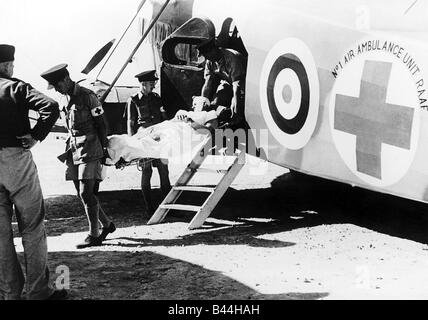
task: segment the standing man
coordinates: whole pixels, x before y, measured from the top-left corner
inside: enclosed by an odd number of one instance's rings
[[[44,222],[45,212],[44,201],[37,170],[32,157],[31,148],[39,141],[43,141],[46,137],[59,116],[58,104],[54,101],[36,90],[29,84],[17,79],[13,78],[15,47],[2,44],[0,48],[0,299],[11,300],[20,299],[25,284],[27,299],[35,300],[56,299],[65,299],[67,291],[54,291],[49,285],[49,270],[47,264],[47,242]],[[13,238],[12,219],[14,210],[22,240],[24,251],[25,278],[16,254]],[[37,111],[40,116],[35,126],[31,129],[29,118],[29,110]]]
[[[245,58],[238,52],[231,49],[217,47],[214,38],[201,43],[197,47],[200,55],[205,57],[206,61],[204,76],[205,82],[202,88],[201,96],[206,98],[206,103],[213,105],[217,107],[218,119],[219,122],[229,122],[237,127],[243,127],[245,124],[245,79],[246,75],[245,66]]]
[[[65,162],[67,166],[66,173],[66,180],[74,183],[77,193],[83,204],[89,225],[89,234],[83,241],[77,245],[78,249],[95,246],[100,246],[108,234],[114,232],[116,228],[112,221],[108,218],[101,208],[97,195],[97,183],[102,180],[103,161],[107,155],[106,149],[108,143],[106,126],[103,109],[100,102],[94,92],[80,86],[71,79],[66,64],[61,64],[50,69],[40,75],[49,83],[49,87],[66,96],[68,103],[63,109],[66,115],[66,120],[69,136],[67,141]],[[99,220],[103,227],[101,235],[99,231]]]
[[[158,79],[155,70],[149,70],[141,73],[135,76],[140,83],[141,89],[138,93],[130,98],[127,103],[127,129],[128,135],[132,136],[137,132],[139,128],[148,128],[167,119],[166,112],[162,106],[162,102],[160,96],[153,92]],[[161,191],[164,197],[168,194],[171,188],[169,177],[168,163],[166,159],[155,159],[148,158],[140,160],[139,164],[142,169],[141,187],[145,206],[145,215],[149,218],[155,212],[151,197],[151,179],[153,171],[152,166],[157,168],[160,178]]]

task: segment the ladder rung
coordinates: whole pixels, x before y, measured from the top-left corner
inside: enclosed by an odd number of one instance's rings
[[[228,173],[228,170],[222,169],[221,170],[217,169],[204,168],[200,168],[196,170],[200,173],[209,173],[224,174]]]
[[[202,208],[198,206],[187,205],[173,204],[166,204],[164,205],[160,205],[159,208],[169,210],[177,210],[188,211],[197,212]]]
[[[215,187],[211,187],[193,186],[174,186],[173,189],[179,191],[187,191],[198,192],[202,192],[211,193],[215,191]]]

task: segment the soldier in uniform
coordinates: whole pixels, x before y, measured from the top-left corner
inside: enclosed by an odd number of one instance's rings
[[[167,119],[166,112],[162,106],[162,102],[160,96],[153,92],[158,79],[155,70],[149,70],[141,73],[135,76],[140,83],[141,87],[140,91],[129,99],[127,103],[127,129],[128,135],[132,136],[137,132],[139,128],[147,128],[159,123]],[[148,158],[140,160],[139,164],[142,169],[141,187],[145,206],[145,214],[148,218],[155,212],[151,197],[151,179],[153,171],[151,167],[156,167],[160,177],[161,192],[165,196],[169,193],[171,186],[169,176],[168,164],[166,159],[155,159]]]
[[[33,161],[31,149],[37,142],[44,140],[59,117],[59,109],[57,103],[35,89],[29,84],[13,77],[15,47],[1,44],[0,49],[0,300],[20,299],[25,283],[27,299],[36,300],[55,299],[64,299],[67,294],[65,290],[55,291],[49,285],[49,272],[47,264],[47,244],[45,227],[44,223],[45,211],[43,196],[36,167]],[[16,254],[13,238],[12,219],[14,210],[24,249],[25,278]],[[35,125],[32,129],[28,115],[30,109],[38,112],[40,116]]]
[[[77,244],[77,249],[95,246],[99,246],[109,233],[115,232],[116,227],[101,208],[97,195],[97,183],[102,180],[103,159],[109,155],[106,151],[108,140],[103,108],[95,93],[88,89],[80,86],[71,79],[66,64],[61,64],[50,69],[41,75],[49,84],[49,88],[53,88],[65,96],[68,103],[63,109],[65,113],[69,136],[67,143],[65,157],[59,160],[66,160],[66,180],[74,183],[77,193],[83,204],[89,225],[89,233],[82,243]],[[103,226],[101,234],[99,230],[99,220]]]
[[[218,119],[219,122],[228,122],[237,127],[246,127],[245,118],[245,80],[246,74],[244,62],[244,57],[238,52],[232,49],[217,47],[214,38],[201,43],[197,47],[200,55],[205,57],[206,61],[204,74],[205,82],[201,91],[201,96],[206,98],[206,103],[211,105],[217,107]]]

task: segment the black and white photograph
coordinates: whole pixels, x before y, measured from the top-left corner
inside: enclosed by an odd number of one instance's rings
[[[235,317],[241,319],[267,318],[266,301],[329,300],[428,300],[428,75],[428,0],[0,0],[0,300],[164,301],[157,314],[174,318]]]

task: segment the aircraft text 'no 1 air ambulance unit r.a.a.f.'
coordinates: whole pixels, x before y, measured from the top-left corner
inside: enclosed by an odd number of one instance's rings
[[[160,94],[167,112],[172,116],[183,106],[192,106],[192,96],[200,96],[204,80],[204,60],[198,55],[197,46],[208,39],[215,38],[217,46],[238,51],[245,58],[245,118],[257,146],[270,162],[307,174],[423,202],[428,202],[428,45],[428,3],[420,1],[354,0],[345,1],[299,0],[215,0],[172,0],[164,7],[164,0],[148,1],[151,13],[148,8],[142,10],[146,26],[156,18],[150,33],[150,44],[154,67],[158,70],[160,78]],[[265,132],[267,137],[263,138],[259,132]],[[162,9],[162,15],[155,16]]]

